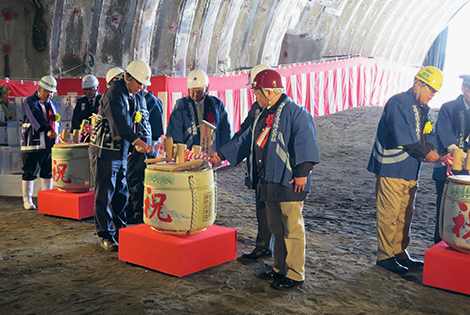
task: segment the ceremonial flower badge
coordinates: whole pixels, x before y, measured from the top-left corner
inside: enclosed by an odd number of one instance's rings
[[[214,113],[211,111],[210,110],[207,114],[207,121],[212,124],[214,124],[215,118]]]
[[[432,125],[431,121],[428,121],[425,125],[423,130],[423,134],[425,135],[431,133],[433,129],[433,125]]]
[[[59,114],[55,114],[54,117],[54,121],[58,121],[61,120],[61,116]]]
[[[271,128],[273,124],[274,118],[274,114],[269,114],[271,115],[268,115],[265,121],[265,122],[267,126],[267,127]]]
[[[271,115],[268,115],[265,121],[266,125],[262,132],[258,138],[256,142],[259,147],[264,148],[265,144],[266,144],[269,133],[273,125],[274,118],[274,114],[269,114]]]
[[[134,119],[134,123],[138,123],[140,122],[142,118],[142,114],[138,111],[136,111]]]

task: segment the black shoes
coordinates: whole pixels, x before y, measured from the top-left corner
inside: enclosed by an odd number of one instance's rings
[[[406,259],[396,259],[398,263],[410,269],[416,268],[420,268],[424,266],[424,262],[418,260],[410,259],[412,258],[408,258]]]
[[[127,224],[140,224],[144,223],[143,218],[143,214],[139,213],[135,213],[134,215],[127,218]]]
[[[248,259],[256,259],[267,256],[272,256],[272,252],[270,250],[264,249],[259,250],[255,249],[250,253],[244,253],[242,257]]]
[[[100,246],[106,250],[109,251],[118,251],[118,246],[119,246],[117,242],[113,239],[112,240],[105,238],[104,238],[100,240]]]
[[[257,274],[255,274],[256,277],[263,280],[273,280],[273,281],[270,285],[270,287],[277,290],[281,290],[293,288],[299,286],[300,286],[305,282],[303,281],[296,281],[286,277],[277,273],[273,270],[269,271],[267,271]]]
[[[377,265],[390,271],[399,274],[403,274],[409,271],[409,269],[398,262],[395,257],[394,257],[379,261],[376,262]]]
[[[304,284],[304,281],[296,281],[292,279],[285,277],[281,277],[283,278],[275,279],[270,285],[270,287],[277,290],[281,290],[290,289],[295,287],[300,286]]]
[[[279,274],[272,270],[271,271],[267,271],[259,273],[260,274],[255,274],[255,278],[256,277],[263,280],[271,280],[283,278],[284,276]]]

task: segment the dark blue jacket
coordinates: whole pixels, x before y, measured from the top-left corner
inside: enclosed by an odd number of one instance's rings
[[[160,99],[156,98],[152,91],[148,91],[145,95],[146,105],[147,103],[147,109],[149,113],[149,122],[151,127],[152,133],[152,140],[157,141],[163,133],[163,125],[162,121],[163,115],[163,105]]]
[[[21,150],[23,152],[37,152],[47,150],[51,151],[51,148],[55,142],[55,139],[51,139],[47,136],[47,132],[52,129],[54,129],[57,134],[60,132],[60,121],[55,122],[53,128],[50,126],[48,121],[44,116],[44,112],[40,102],[37,90],[34,94],[25,99],[22,105],[23,117],[22,129]],[[50,102],[51,107],[54,114],[58,114],[58,106],[55,100],[51,99]]]
[[[127,158],[128,151],[130,144],[139,138],[134,131],[134,121],[135,113],[140,107],[144,97],[137,95],[131,97],[124,81],[120,80],[115,82],[112,86],[107,89],[100,102],[98,117],[94,127],[90,143],[90,154],[106,159],[120,159]],[[133,107],[131,103],[135,103]]]
[[[93,102],[94,102],[93,107],[90,103],[90,100],[85,96],[81,98],[77,99],[73,114],[72,121],[72,130],[76,129],[80,129],[80,126],[83,120],[85,119],[89,120],[93,113],[98,114],[99,102],[102,96],[99,92],[96,97]]]
[[[193,145],[200,145],[200,132],[198,127],[197,129],[197,113],[195,103],[189,96],[177,100],[175,106],[171,114],[166,135],[168,137],[172,137],[174,142],[185,143],[190,150]],[[214,125],[217,129],[215,130],[214,151],[218,150],[222,146],[230,141],[231,135],[230,124],[228,120],[228,116],[223,103],[219,98],[206,94],[204,102],[204,117],[203,119]],[[214,120],[208,119],[208,115],[213,116]]]
[[[466,152],[469,146],[468,139],[470,132],[470,115],[465,105],[463,95],[460,95],[457,99],[446,103],[441,106],[435,126],[435,132],[437,139],[437,154],[443,154],[447,152],[447,147],[453,144]],[[436,180],[445,181],[447,177],[446,174],[447,167],[442,165],[441,163],[436,163],[434,168],[433,179]],[[455,171],[454,174],[458,174]],[[466,174],[465,172],[460,174]]]
[[[289,182],[293,179],[294,175],[293,169],[300,164],[308,162],[315,164],[320,163],[320,158],[314,122],[312,115],[303,107],[296,104],[293,100],[286,96],[280,105],[276,112],[272,128],[267,141],[269,142],[267,155],[267,159],[263,162],[266,168],[265,179],[268,182],[279,184],[286,187],[294,187]],[[247,128],[240,136],[220,149],[224,157],[233,165],[240,163],[245,158],[247,158],[246,166],[247,170],[245,174],[245,182],[248,188],[253,188],[253,152],[256,142],[253,138],[253,130],[259,121],[255,119],[254,123]],[[311,178],[311,174],[307,174],[306,192],[310,191]]]

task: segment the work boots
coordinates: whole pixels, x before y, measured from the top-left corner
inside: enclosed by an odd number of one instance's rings
[[[52,178],[41,178],[42,190],[48,190],[53,189],[53,183]]]
[[[22,183],[23,200],[24,204],[24,208],[27,210],[32,210],[36,209],[36,207],[33,203],[32,197],[34,192],[34,181],[31,181],[23,180]]]

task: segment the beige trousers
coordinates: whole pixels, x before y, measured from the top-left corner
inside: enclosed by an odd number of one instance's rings
[[[303,201],[295,202],[279,202],[265,201],[269,231],[274,235],[274,252],[273,250],[274,263],[273,270],[278,273],[296,281],[305,281],[305,230],[303,217],[302,215]]]
[[[410,241],[410,235],[411,223],[414,211],[415,196],[418,189],[418,182],[415,180],[409,180],[386,177],[376,175],[375,180],[375,188],[377,203],[377,232],[378,248],[377,259],[378,261],[394,257],[398,259],[403,259],[410,258],[406,250]]]

